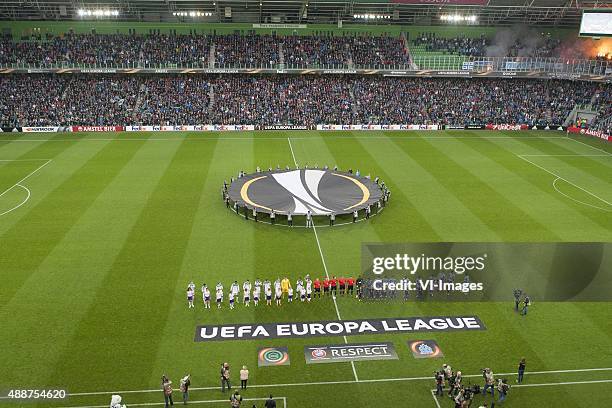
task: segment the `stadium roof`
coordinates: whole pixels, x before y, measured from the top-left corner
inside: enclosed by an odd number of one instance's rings
[[[283,0],[209,0],[205,1],[189,0],[1,0],[0,5],[0,20],[64,20],[88,18],[116,19],[132,21],[167,22],[179,21],[273,23],[336,23],[339,19],[348,22],[423,25],[448,24],[439,17],[447,15],[475,16],[477,25],[506,25],[521,24],[557,26],[577,26],[583,9],[610,7],[609,1],[545,0],[363,0],[341,1]],[[90,11],[100,10],[104,11],[117,10],[118,16],[96,16],[79,15],[79,10]]]

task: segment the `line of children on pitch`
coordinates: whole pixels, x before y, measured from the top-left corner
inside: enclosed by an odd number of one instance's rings
[[[296,300],[303,302],[309,302],[314,298],[320,298],[324,296],[353,295],[355,283],[355,278],[335,277],[312,280],[308,274],[304,279],[297,279],[295,289],[290,280],[286,277],[282,279],[278,278],[274,281],[256,279],[253,284],[247,279],[240,288],[238,281],[234,281],[227,292],[230,309],[234,309],[235,305],[239,303],[241,299],[246,308],[252,304],[257,307],[260,301],[265,301],[268,306],[274,303],[279,307],[284,299],[291,303]],[[217,304],[217,308],[221,308],[225,299],[225,288],[220,281],[214,288],[214,298],[212,294],[213,290],[205,284],[201,285],[202,300],[206,309],[210,309],[213,301]],[[188,284],[187,291],[188,308],[195,308],[195,298],[196,286],[193,281]]]

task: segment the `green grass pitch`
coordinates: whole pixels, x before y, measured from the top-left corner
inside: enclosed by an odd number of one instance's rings
[[[0,139],[0,336],[1,362],[0,389],[63,388],[75,395],[64,401],[32,403],[0,402],[0,406],[108,406],[111,391],[136,391],[121,393],[127,406],[164,402],[158,381],[164,372],[176,383],[187,371],[193,375],[191,399],[204,407],[229,407],[218,387],[218,365],[226,360],[233,366],[233,382],[238,384],[238,366],[248,365],[253,387],[242,394],[247,398],[279,397],[280,407],[385,407],[389,406],[450,407],[450,400],[432,398],[433,373],[444,361],[468,375],[478,375],[484,366],[498,373],[513,373],[521,356],[527,359],[527,386],[511,388],[506,407],[607,407],[612,384],[612,303],[536,302],[527,318],[518,318],[510,303],[361,303],[349,298],[338,298],[338,311],[343,319],[475,314],[487,325],[487,331],[434,334],[446,357],[417,360],[411,356],[405,342],[420,335],[348,336],[348,342],[393,341],[399,360],[362,362],[350,363],[305,365],[303,345],[342,342],[342,337],[194,343],[195,325],[202,324],[327,320],[337,319],[332,299],[272,307],[204,310],[198,301],[196,310],[187,310],[184,289],[190,280],[211,284],[277,276],[325,276],[322,256],[331,275],[351,274],[359,270],[361,242],[506,241],[511,242],[612,241],[612,148],[604,142],[586,138],[569,138],[560,132],[268,132],[203,134],[160,133],[3,135]],[[247,222],[226,209],[220,198],[221,183],[240,170],[251,171],[258,167],[294,165],[289,139],[297,162],[354,168],[383,178],[393,193],[389,208],[369,221],[336,228],[291,229]],[[290,366],[257,368],[256,350],[263,346],[288,346],[292,362]]]

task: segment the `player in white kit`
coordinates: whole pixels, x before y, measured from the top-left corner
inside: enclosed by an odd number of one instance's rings
[[[288,302],[292,302],[293,298],[293,296],[294,292],[292,287],[288,287]]]
[[[300,286],[300,292],[299,290],[300,295],[300,298],[301,302],[304,302],[306,297],[306,288],[304,286]]]
[[[243,298],[245,306],[248,307],[250,303],[250,298],[251,286],[249,282],[248,281],[243,284]]]
[[[206,309],[210,309],[210,291],[206,285],[203,285],[202,291],[203,293],[203,297],[204,305]]]
[[[216,299],[217,307],[220,308],[223,300],[223,287],[221,283],[218,283],[216,287]]]
[[[306,295],[307,301],[310,302],[311,301],[312,293],[312,280],[311,280],[308,275],[305,279],[305,283]]]
[[[190,287],[188,287],[187,290],[187,296],[188,304],[188,308],[193,308],[194,306],[194,290]]]
[[[266,299],[266,303],[269,307],[272,303],[272,291],[271,284],[268,282],[267,286],[265,282],[264,283],[264,288]]]
[[[236,281],[233,282],[231,286],[230,291],[234,296],[235,301],[238,303],[239,287],[238,282]]]
[[[229,294],[229,299],[230,309],[234,309],[235,296],[234,292],[230,291]]]
[[[253,297],[254,305],[257,306],[260,298],[261,292],[261,285],[255,285],[253,292]]]
[[[281,305],[282,295],[282,290],[279,282],[279,286],[275,288],[275,293],[277,307]]]

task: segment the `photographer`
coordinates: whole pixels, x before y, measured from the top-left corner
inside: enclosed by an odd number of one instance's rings
[[[452,374],[452,370],[451,366],[447,364],[443,364],[442,369],[446,380],[449,380]]]
[[[526,367],[526,359],[524,358],[522,358],[519,363],[518,370],[518,374],[517,383],[521,384],[522,383]]]
[[[529,296],[525,295],[523,302],[523,306],[520,314],[524,316],[526,316],[528,311],[528,307],[530,306],[531,302]]]
[[[515,289],[513,290],[513,294],[515,301],[515,312],[518,312],[519,310],[520,299],[522,294],[522,290],[520,289]]]
[[[499,379],[498,382],[497,388],[500,395],[498,401],[501,405],[506,398],[507,394],[509,390],[509,386],[506,379]]]
[[[165,403],[165,407],[172,406],[173,406],[173,402],[172,395],[173,390],[171,386],[172,382],[166,375],[163,375],[161,381],[162,388],[164,395]]]
[[[491,395],[494,399],[494,388],[495,390],[494,384],[495,386],[494,376],[492,370],[489,368],[485,368],[483,371],[483,375],[485,382],[485,384],[483,390],[483,395],[486,395],[489,388],[491,389]]]
[[[183,403],[186,405],[189,397],[188,391],[189,393],[189,388],[191,384],[190,378],[190,374],[188,374],[180,380],[180,384],[179,387],[182,393],[183,399]]]
[[[444,377],[444,373],[442,371],[438,371],[434,373],[434,377],[436,385],[436,396],[442,396],[443,394]]]
[[[239,392],[240,391],[235,391],[233,395],[231,395],[230,399],[230,403],[232,408],[239,408],[241,405],[243,399]]]
[[[223,363],[221,367],[220,373],[221,375],[221,384],[222,392],[225,392],[226,385],[228,390],[231,390],[230,375],[230,368],[228,363]]]

